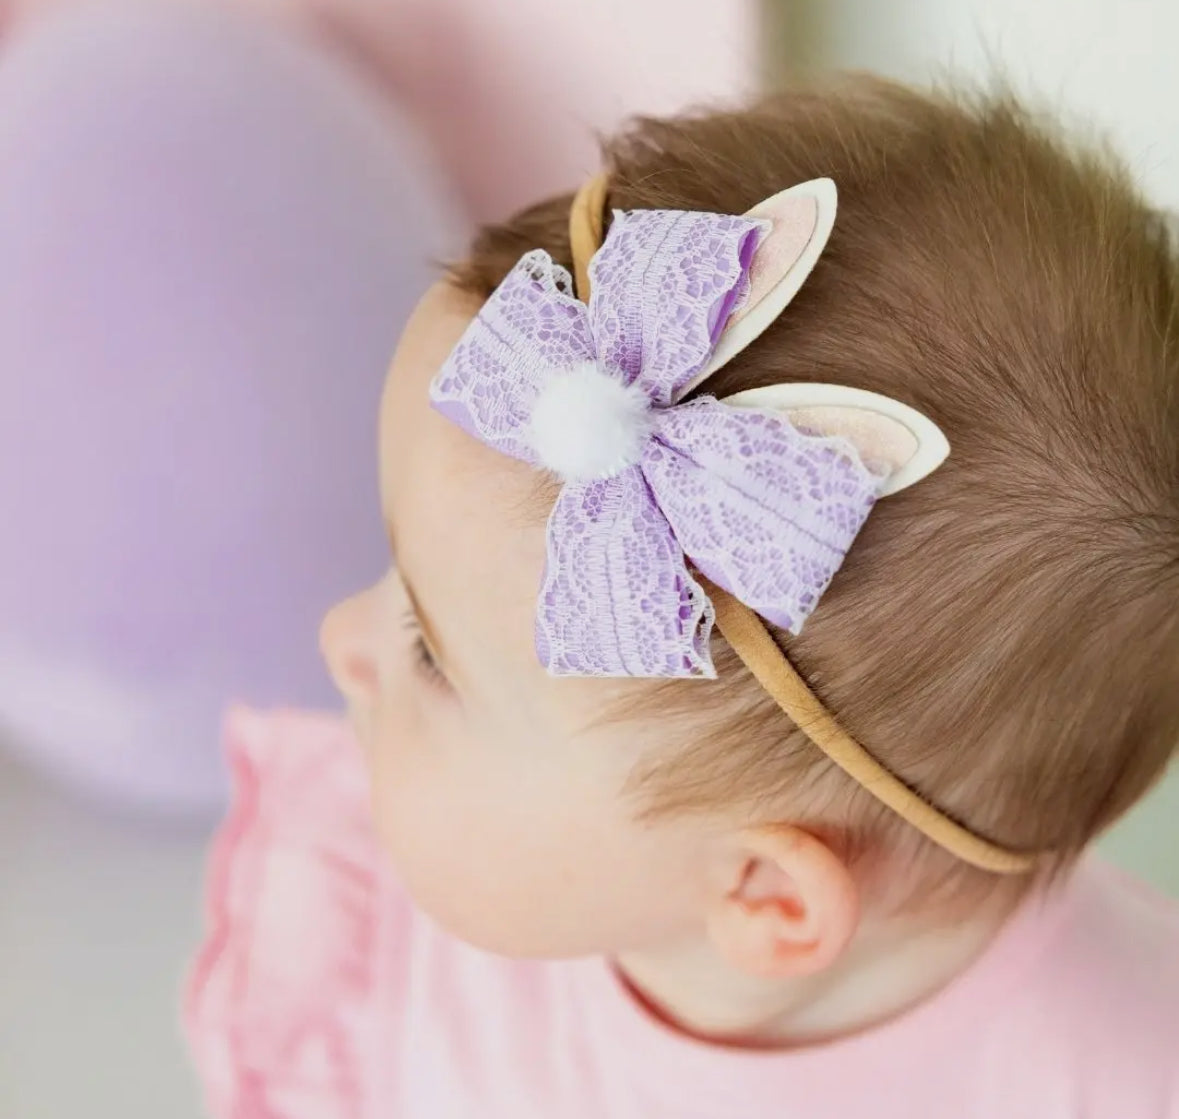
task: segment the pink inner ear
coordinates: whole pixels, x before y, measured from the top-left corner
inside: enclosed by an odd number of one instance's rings
[[[749,275],[750,286],[748,296],[734,312],[728,321],[728,327],[735,325],[751,310],[780,282],[799,259],[814,235],[818,220],[818,203],[814,197],[804,194],[789,195],[778,202],[772,208],[749,215],[769,219],[773,227],[754,255]]]
[[[843,437],[856,448],[864,465],[876,474],[894,474],[911,461],[919,450],[919,439],[903,423],[879,413],[849,406],[816,406],[788,409],[787,416],[795,427],[810,434]]]

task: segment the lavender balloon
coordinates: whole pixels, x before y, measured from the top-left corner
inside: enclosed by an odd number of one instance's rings
[[[45,22],[0,57],[0,524],[0,739],[88,792],[168,813],[204,813],[221,800],[218,724],[228,702],[322,704],[332,697],[315,649],[318,615],[339,591],[372,574],[385,559],[376,510],[373,426],[382,374],[402,322],[428,278],[428,260],[446,249],[438,185],[407,129],[334,64],[261,24],[220,8],[99,6]]]

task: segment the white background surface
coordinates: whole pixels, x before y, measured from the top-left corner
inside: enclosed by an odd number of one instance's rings
[[[0,1118],[5,1119],[194,1119],[202,1113],[179,1039],[176,1009],[181,973],[197,937],[204,837],[99,816],[43,787],[0,753]]]
[[[976,78],[1004,74],[1022,91],[1066,112],[1074,122],[1107,130],[1140,173],[1144,187],[1162,204],[1179,207],[1179,80],[1174,63],[1179,45],[1179,5],[1170,0],[811,0],[821,15],[824,64],[873,70],[905,80],[921,81],[961,74]]]

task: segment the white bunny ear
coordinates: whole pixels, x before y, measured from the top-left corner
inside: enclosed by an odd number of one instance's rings
[[[832,179],[821,178],[791,187],[758,204],[743,216],[765,221],[770,228],[759,244],[750,266],[749,289],[743,302],[730,317],[707,365],[684,391],[691,391],[722,367],[752,342],[778,317],[800,288],[825,248],[834,224],[837,205],[837,189]]]
[[[843,437],[855,447],[866,467],[887,477],[880,496],[889,496],[927,477],[941,465],[949,455],[950,447],[945,435],[931,420],[907,405],[878,394],[844,386],[802,383],[769,386],[738,393],[722,401],[730,407],[783,413],[797,429],[818,435]]]

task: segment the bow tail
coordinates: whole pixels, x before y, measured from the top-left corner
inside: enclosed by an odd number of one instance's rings
[[[639,467],[634,467],[605,481],[566,484],[559,496],[549,519],[547,564],[537,610],[536,643],[541,663],[554,675],[621,677],[714,677],[709,645],[714,616],[710,601],[689,571],[681,548],[654,500]]]

